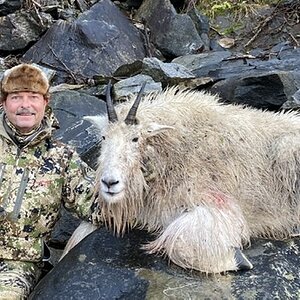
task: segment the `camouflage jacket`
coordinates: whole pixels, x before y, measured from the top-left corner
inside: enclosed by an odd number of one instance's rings
[[[80,159],[77,153],[69,146],[61,142],[52,139],[53,123],[54,118],[52,112],[47,119],[46,128],[37,135],[31,142],[21,149],[14,143],[5,130],[3,124],[3,112],[0,116],[0,258],[27,261],[41,261],[43,254],[43,241],[47,241],[55,224],[58,219],[61,203],[69,210],[74,211],[80,218],[87,219],[91,214],[91,207],[93,207],[93,180],[94,172],[84,163]]]

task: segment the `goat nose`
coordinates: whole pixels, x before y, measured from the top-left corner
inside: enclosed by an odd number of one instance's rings
[[[114,185],[116,185],[120,182],[118,180],[110,179],[106,180],[108,179],[101,179],[101,182],[106,186],[109,188]]]

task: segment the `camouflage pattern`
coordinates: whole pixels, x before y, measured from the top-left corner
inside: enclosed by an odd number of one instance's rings
[[[60,206],[62,202],[67,209],[73,211],[81,218],[87,220],[91,214],[91,207],[96,208],[93,196],[93,181],[94,173],[86,164],[82,162],[77,153],[71,147],[51,138],[54,119],[51,111],[47,118],[47,127],[25,147],[20,149],[15,145],[6,132],[3,126],[3,112],[0,116],[0,259],[37,262],[41,261],[43,256],[43,241],[47,241],[54,226],[59,216]]]
[[[17,261],[0,260],[0,299],[13,300],[20,300],[27,299],[30,293],[32,288],[37,282],[41,274],[41,271],[37,263]]]

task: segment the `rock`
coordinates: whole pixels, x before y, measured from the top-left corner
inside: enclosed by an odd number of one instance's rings
[[[209,51],[210,49],[210,41],[209,34],[210,28],[209,21],[208,17],[207,17],[199,12],[194,6],[192,9],[188,11],[188,14],[191,18],[197,30],[197,31],[201,38],[204,44],[204,49],[205,51]]]
[[[275,110],[275,111],[279,110],[286,101],[291,101],[293,96],[300,87],[300,74],[297,72],[287,72],[279,71],[281,72],[272,71],[274,72],[269,72],[258,75],[249,75],[229,78],[216,83],[209,89],[214,93],[218,93],[224,102],[231,103],[243,104],[262,109]]]
[[[150,30],[153,42],[157,48],[161,51],[164,56],[173,58],[179,56],[194,53],[203,49],[204,45],[202,40],[197,31],[192,19],[187,14],[178,14],[169,0],[145,0],[139,8],[135,18],[145,24]]]
[[[138,74],[141,73],[142,69],[143,62],[142,60],[138,60],[131,63],[127,63],[121,66],[114,72],[113,76],[116,77],[130,77]]]
[[[21,0],[4,0],[0,2],[0,17],[3,16],[7,15],[14,12],[19,9],[21,8],[22,2]]]
[[[195,78],[195,75],[189,70],[181,64],[164,62],[154,57],[149,58],[145,58],[141,61],[136,61],[130,64],[124,65],[117,69],[113,76],[122,77],[131,77],[139,73],[145,75],[149,76],[156,82],[160,82],[163,87],[174,85],[179,85],[183,82],[189,81]]]
[[[156,58],[145,58],[143,61],[142,70],[142,74],[148,75],[152,77],[156,82],[160,81],[165,88],[168,85],[175,85],[181,82],[186,80],[195,78],[194,74],[188,70],[188,69],[181,65],[176,63],[166,63],[162,62]]]
[[[50,104],[60,124],[60,129],[55,134],[55,138],[58,139],[75,147],[79,154],[82,154],[91,148],[98,142],[99,138],[94,132],[94,129],[90,123],[83,120],[83,116],[102,114],[106,113],[106,106],[105,102],[93,96],[77,91],[63,91],[54,93],[51,96]]]
[[[300,242],[299,238],[290,239],[285,241],[275,241],[260,239],[253,240],[251,247],[243,251],[255,266],[252,270],[208,276],[199,272],[182,269],[159,256],[148,255],[140,249],[140,245],[154,238],[144,231],[133,230],[125,234],[123,238],[117,238],[103,228],[94,232],[79,244],[55,266],[53,270],[43,278],[31,295],[31,299],[136,299],[249,299],[298,299],[300,286],[299,267],[300,260],[299,256]]]
[[[79,8],[81,12],[83,12],[87,10],[88,10],[89,7],[88,6],[86,2],[87,1],[82,0],[78,0],[76,1]]]
[[[184,66],[197,77],[201,77],[210,76],[211,71],[218,70],[221,66],[221,64],[224,59],[228,58],[233,54],[229,51],[214,51],[216,52],[211,52],[181,56],[174,59],[171,61],[174,63],[180,64]]]
[[[130,8],[134,8],[136,9],[142,4],[143,0],[127,0],[126,3],[128,7],[128,8],[132,9]]]
[[[52,17],[48,14],[40,12],[39,16],[34,10],[28,11],[21,10],[14,13],[10,14],[6,16],[0,17],[0,26],[1,30],[0,37],[0,51],[12,51],[21,50],[28,46],[31,42],[36,42],[45,31],[49,28],[53,21]]]
[[[51,94],[50,106],[51,106],[60,124],[60,129],[55,132],[55,138],[75,147],[77,151],[85,162],[89,164],[91,168],[96,168],[97,159],[96,157],[100,148],[99,136],[95,132],[95,128],[88,122],[83,120],[83,117],[89,115],[106,114],[106,106],[105,102],[95,97],[79,91],[64,90],[66,91],[55,92]],[[64,209],[62,208],[61,213],[62,215],[59,221],[57,222],[51,235],[50,244],[51,246],[60,247],[62,248],[66,243],[80,222],[78,218]]]
[[[114,99],[117,100],[124,100],[128,99],[129,95],[136,94],[140,91],[141,87],[144,82],[148,82],[147,83],[144,90],[144,94],[147,94],[151,92],[158,92],[162,91],[162,86],[160,82],[156,82],[149,76],[140,74],[123,80],[121,80],[114,85]]]
[[[49,65],[62,72],[60,81],[66,81],[68,78],[76,82],[99,75],[111,76],[114,71],[123,64],[132,62],[138,59],[143,59],[145,55],[143,40],[140,33],[110,0],[103,0],[94,5],[87,11],[81,14],[76,21],[70,24],[62,21],[58,22],[52,26],[42,38],[32,47],[27,51],[23,57],[25,61],[32,61],[44,65]],[[64,47],[60,47],[63,43]]]
[[[299,72],[300,68],[300,60],[299,62],[300,49],[287,49],[277,53],[273,53],[273,55],[265,54],[260,55],[256,57],[251,55],[232,55],[220,61],[219,68],[215,68],[209,71],[209,75],[214,78],[218,80],[223,79],[227,79],[231,77],[242,76],[245,74],[253,76],[259,76],[268,72],[281,71],[289,72],[291,71],[295,72]]]
[[[299,109],[300,107],[300,88],[296,93],[292,95],[292,99],[288,100],[282,105],[282,109],[288,110],[291,109]]]
[[[131,234],[131,240],[127,237],[120,239],[111,236],[111,234],[104,229],[100,229],[96,235],[92,234],[85,239],[88,243],[81,243],[75,248],[65,257],[58,264],[52,271],[42,279],[31,295],[30,299],[42,300],[43,299],[117,299],[134,299],[139,300],[145,298],[148,285],[148,281],[137,274],[137,270],[128,266],[135,260],[135,256],[140,254],[141,251],[136,247],[132,248],[132,242],[138,238]],[[90,247],[92,243],[93,246],[88,250],[86,246]],[[143,253],[145,261],[147,258]],[[100,244],[97,243],[101,240]]]
[[[61,216],[59,220],[55,225],[53,230],[51,233],[50,241],[48,242],[48,246],[52,248],[49,249],[55,248],[58,248],[63,249],[69,239],[74,231],[79,225],[81,221],[78,217],[68,211],[63,207],[62,206],[60,212]]]

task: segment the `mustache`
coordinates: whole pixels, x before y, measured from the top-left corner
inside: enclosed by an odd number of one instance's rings
[[[35,111],[31,110],[32,109],[23,108],[18,110],[17,110],[16,114],[18,115],[27,114],[35,114]]]

